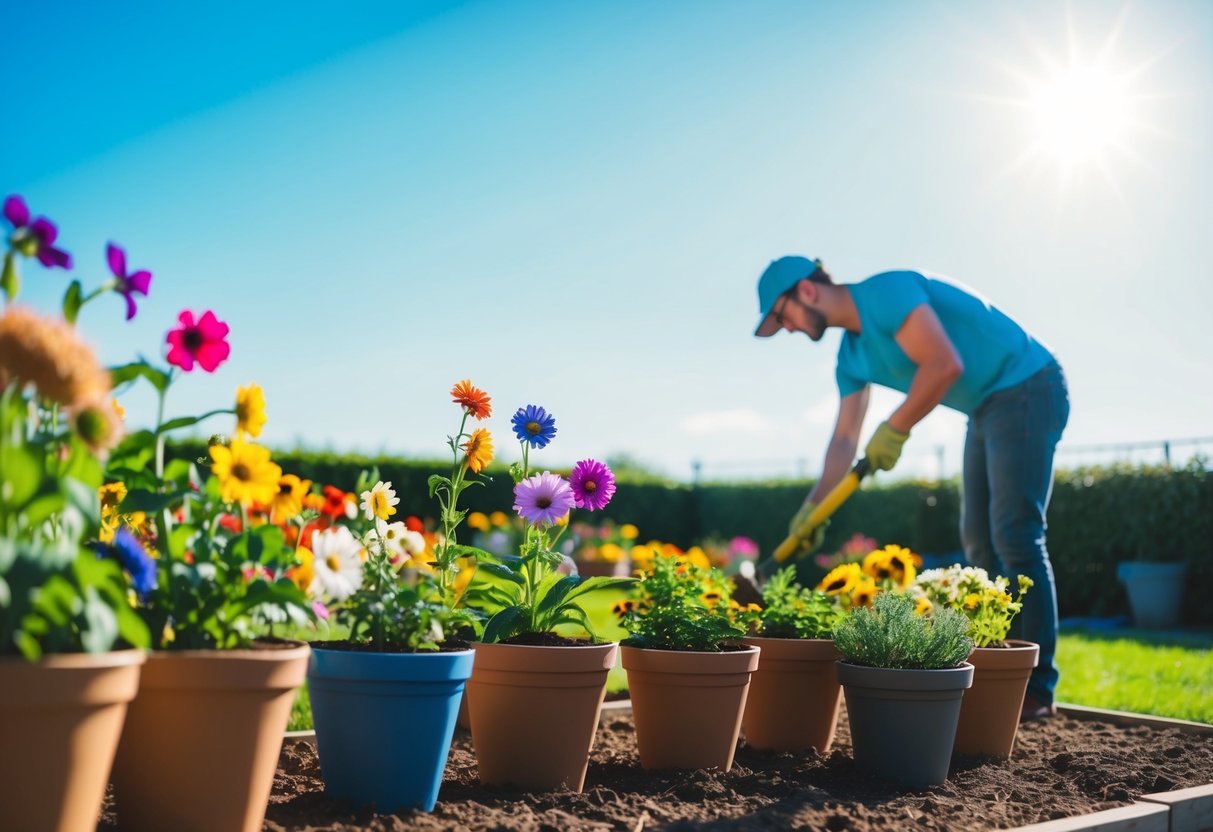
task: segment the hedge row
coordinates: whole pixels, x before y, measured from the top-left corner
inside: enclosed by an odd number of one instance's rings
[[[1129,614],[1127,599],[1116,579],[1116,563],[1125,560],[1184,560],[1190,565],[1182,619],[1186,624],[1213,624],[1213,555],[1213,474],[1199,460],[1184,468],[1112,466],[1058,472],[1049,513],[1049,549],[1057,578],[1060,613],[1063,617]],[[635,481],[622,479],[616,496],[601,516],[638,525],[643,539],[655,538],[685,546],[710,535],[752,537],[765,553],[777,546],[812,482],[682,484],[647,478]],[[822,551],[836,551],[854,532],[862,532],[882,543],[896,542],[926,556],[960,556],[958,482],[902,481],[890,484],[868,483],[839,509],[828,528]],[[449,463],[304,452],[281,452],[274,457],[284,470],[318,482],[351,489],[361,469],[376,465],[383,479],[393,481],[405,514],[434,515],[437,504],[426,496],[429,475],[449,472]],[[487,512],[511,509],[513,484],[504,468],[489,468],[489,482],[466,492],[465,508]],[[822,571],[808,559],[801,566],[803,580],[816,582]],[[174,450],[175,455],[191,458],[205,455],[201,445],[183,445]]]

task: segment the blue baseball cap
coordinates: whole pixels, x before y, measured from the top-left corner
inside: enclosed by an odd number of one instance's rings
[[[808,278],[821,267],[820,259],[811,260],[801,256],[784,256],[772,262],[760,276],[757,285],[760,321],[754,333],[758,337],[768,337],[779,331],[780,326],[770,315],[772,309],[779,296],[795,285],[802,279]]]

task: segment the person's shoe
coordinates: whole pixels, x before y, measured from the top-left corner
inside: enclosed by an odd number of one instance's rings
[[[1026,696],[1024,700],[1021,711],[1019,722],[1025,722],[1042,719],[1056,715],[1056,707],[1051,703],[1045,703],[1030,696]]]

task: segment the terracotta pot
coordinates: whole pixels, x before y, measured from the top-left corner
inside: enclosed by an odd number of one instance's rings
[[[318,755],[326,792],[337,797],[348,797],[358,806],[374,805],[380,813],[413,808],[432,811],[436,803],[450,745],[459,701],[473,665],[474,654],[470,649],[438,652],[395,653],[325,649],[318,644],[312,650],[308,679]]]
[[[842,692],[837,680],[835,665],[840,656],[831,639],[791,639],[750,637],[743,642],[760,648],[758,667],[752,676],[742,723],[747,744],[758,749],[785,751],[801,751],[813,748],[823,755],[829,752],[834,737]]]
[[[294,695],[306,673],[310,648],[301,642],[289,642],[281,646],[235,650],[153,652],[144,669],[136,699],[131,704],[115,762],[113,780],[118,820],[122,830],[180,830],[255,832],[261,828]]]
[[[727,772],[732,766],[751,677],[759,662],[759,648],[751,645],[741,650],[711,653],[643,649],[624,646],[622,650],[622,663],[627,673],[635,723],[638,750],[642,767],[650,769],[697,769],[718,768]]]
[[[144,651],[124,650],[101,654],[69,654],[48,656],[33,664],[21,658],[0,657],[0,830],[94,831],[128,705],[136,694]]]
[[[460,702],[456,723],[458,727],[470,732],[471,728],[471,722],[467,687],[465,686]]]
[[[475,661],[467,689],[473,742],[482,782],[488,785],[510,784],[533,789],[553,789],[565,787],[579,793],[583,786],[609,669],[613,667],[618,646],[614,643],[597,645],[558,647],[474,643]]]
[[[840,661],[835,668],[846,699],[855,762],[879,776],[907,786],[918,787],[942,784],[947,777],[963,693],[972,683],[973,667],[966,662],[954,668],[924,670],[879,668],[856,665]]]
[[[1031,672],[1038,662],[1039,646],[1032,642],[1010,640],[1007,647],[975,648],[967,661],[975,667],[972,687],[964,694],[954,748],[955,753],[1009,758],[1017,733],[1020,712]]]

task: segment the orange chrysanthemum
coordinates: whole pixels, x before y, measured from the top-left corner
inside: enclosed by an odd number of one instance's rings
[[[461,447],[466,453],[465,461],[468,467],[473,473],[478,473],[494,459],[494,450],[491,435],[487,429],[479,428],[472,432],[468,439]]]
[[[39,395],[68,407],[78,406],[107,397],[111,388],[109,375],[98,362],[91,348],[81,340],[74,328],[61,320],[42,317],[22,307],[10,307],[0,318],[0,390],[14,379],[35,386]]]
[[[483,420],[491,416],[491,398],[483,391],[473,386],[468,378],[457,383],[450,391],[454,401],[464,407],[468,413],[478,420]]]

